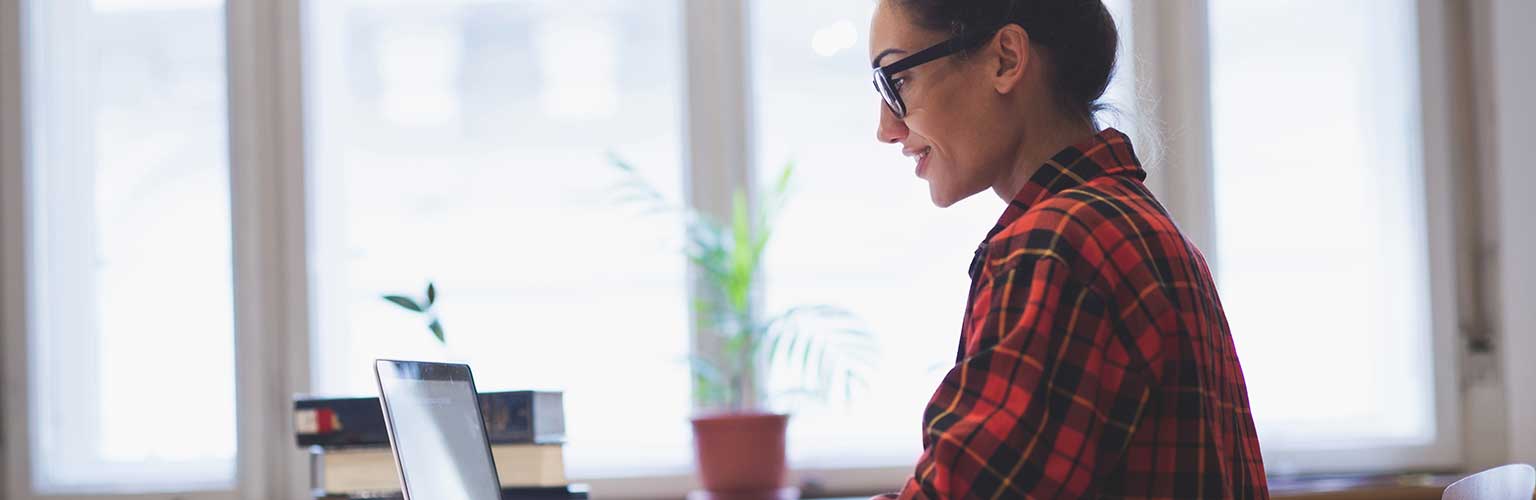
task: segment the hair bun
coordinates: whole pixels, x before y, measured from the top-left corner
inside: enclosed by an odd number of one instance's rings
[[[1111,15],[1101,0],[894,0],[921,27],[934,31],[948,32],[954,36],[1011,23],[1018,24],[1030,33],[1032,40],[1048,50],[1053,66],[1052,90],[1063,110],[1091,119],[1093,114],[1103,107],[1099,102],[1113,75],[1119,43],[1118,31]]]

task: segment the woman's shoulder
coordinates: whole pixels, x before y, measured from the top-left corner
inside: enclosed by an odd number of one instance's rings
[[[994,234],[988,243],[988,263],[1000,266],[1016,265],[1026,256],[1055,258],[1072,267],[1098,268],[1104,261],[1113,257],[1121,259],[1140,257],[1133,254],[1144,253],[1145,245],[1130,245],[1138,240],[1153,238],[1161,240],[1182,237],[1161,206],[1144,187],[1123,182],[1111,177],[1098,179],[1054,194],[1033,204],[1025,213]]]

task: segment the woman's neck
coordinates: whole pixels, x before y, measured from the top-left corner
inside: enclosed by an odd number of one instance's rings
[[[1023,129],[1022,139],[1016,151],[1013,162],[993,186],[993,192],[1005,202],[1011,202],[1043,164],[1052,157],[1063,150],[1088,139],[1098,132],[1092,121],[1066,120],[1056,120],[1044,126],[1027,127]]]

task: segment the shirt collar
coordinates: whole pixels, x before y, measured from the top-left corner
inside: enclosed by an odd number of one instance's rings
[[[1138,181],[1144,180],[1146,175],[1134,153],[1129,137],[1114,128],[1106,128],[1084,142],[1065,148],[1039,167],[1026,184],[1013,198],[996,224],[978,248],[970,269],[971,276],[975,280],[980,270],[979,265],[986,253],[986,247],[993,237],[1025,214],[1032,206],[1060,192],[1086,184],[1094,179],[1114,175],[1128,176]]]
[[[1063,191],[1083,185],[1097,178],[1114,175],[1128,176],[1138,181],[1144,180],[1146,175],[1134,153],[1129,137],[1114,128],[1106,128],[1084,142],[1065,148],[1041,165],[1025,185],[1012,199],[997,223],[987,236],[987,241],[1026,213],[1028,209],[1043,200]]]

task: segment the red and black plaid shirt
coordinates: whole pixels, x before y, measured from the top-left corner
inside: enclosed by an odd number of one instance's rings
[[[1145,176],[1125,134],[1108,128],[1091,140],[1062,151],[1043,165],[1012,201],[977,253],[958,360],[932,397],[924,416],[924,452],[900,498],[1268,498],[1267,485],[1242,373],[1212,277],[1199,251],[1186,239],[1142,182]]]

